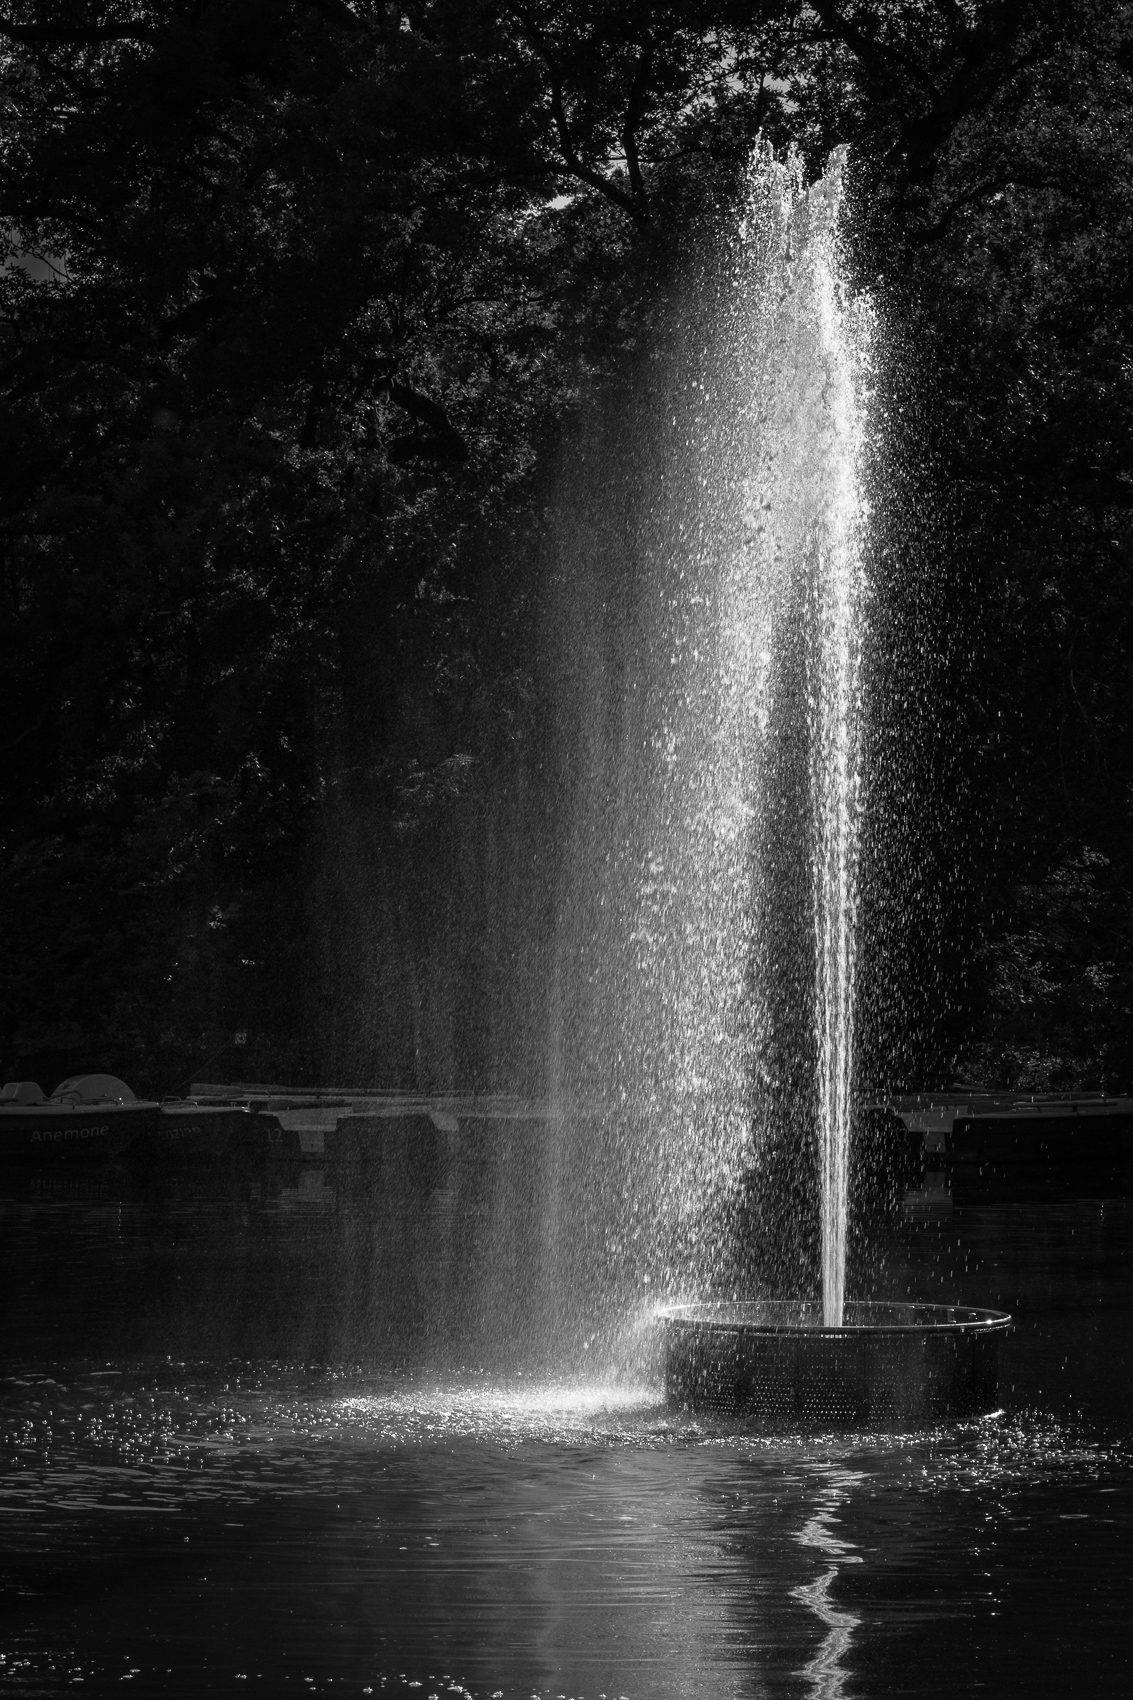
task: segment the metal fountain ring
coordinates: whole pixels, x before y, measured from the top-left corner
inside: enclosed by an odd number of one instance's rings
[[[666,1396],[680,1408],[733,1411],[778,1424],[878,1427],[972,1418],[995,1411],[999,1402],[1000,1351],[1012,1317],[1001,1311],[935,1304],[847,1301],[841,1327],[824,1326],[819,1302],[786,1300],[747,1300],[673,1305],[657,1314],[664,1338]]]

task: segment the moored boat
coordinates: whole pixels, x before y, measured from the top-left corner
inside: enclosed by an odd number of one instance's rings
[[[9,1082],[0,1092],[0,1162],[52,1162],[62,1159],[111,1159],[135,1164],[297,1157],[298,1136],[281,1128],[277,1119],[242,1101],[200,1103],[194,1100],[140,1100],[123,1080],[104,1074],[90,1074],[66,1079],[49,1097],[32,1081]]]
[[[0,1092],[0,1159],[22,1161],[105,1158],[123,1155],[138,1136],[158,1128],[160,1105],[155,1101],[140,1100],[123,1081],[106,1073],[68,1077],[48,1098],[35,1081],[8,1082]]]
[[[298,1136],[282,1128],[277,1118],[246,1102],[204,1103],[194,1099],[162,1100],[156,1128],[144,1130],[126,1152],[130,1161],[145,1160],[150,1154],[161,1153],[167,1158],[185,1162],[217,1160],[286,1160],[300,1156]]]

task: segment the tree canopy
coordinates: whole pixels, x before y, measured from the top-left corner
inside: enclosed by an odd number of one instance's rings
[[[496,877],[485,822],[504,805],[554,812],[554,797],[516,802],[504,774],[539,709],[525,654],[547,460],[585,393],[617,379],[704,208],[725,198],[758,133],[815,168],[842,141],[855,159],[856,269],[878,299],[893,355],[883,378],[893,476],[886,525],[886,740],[925,752],[916,773],[895,762],[877,890],[889,891],[916,835],[933,833],[910,926],[934,953],[905,1070],[973,1069],[990,1081],[1132,1084],[1129,898],[1133,887],[1128,695],[1133,8],[1062,0],[810,0],[805,4],[311,0],[5,0],[0,15],[5,120],[0,145],[0,317],[3,763],[0,1044],[11,1059],[56,1051],[177,1073],[247,1031],[258,1062],[433,1082],[459,993],[429,981],[439,935],[460,936],[470,973],[504,976],[458,913],[470,888]],[[467,1079],[488,1078],[476,1020],[466,1009],[454,1044]],[[928,828],[941,790],[949,818]]]

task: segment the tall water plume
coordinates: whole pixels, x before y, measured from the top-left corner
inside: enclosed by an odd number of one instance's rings
[[[561,780],[571,800],[557,898],[551,1075],[569,1117],[588,1116],[618,1130],[603,1164],[605,1258],[632,1282],[648,1280],[660,1294],[705,1290],[728,1280],[721,1224],[743,1176],[757,1189],[785,1142],[820,1158],[823,1298],[828,1322],[841,1321],[851,1087],[861,704],[859,665],[864,614],[862,456],[870,316],[848,293],[841,262],[842,154],[808,190],[798,160],[780,161],[762,144],[752,154],[738,216],[691,269],[665,322],[644,337],[635,395],[588,422],[561,481],[555,587]]]
[[[821,361],[825,365],[827,422],[826,511],[815,531],[816,631],[812,641],[816,684],[811,697],[811,761],[814,807],[814,911],[816,942],[817,1037],[823,1316],[828,1325],[840,1326],[843,1314],[854,1044],[856,938],[862,734],[861,651],[865,615],[864,536],[867,509],[861,486],[864,434],[863,381],[868,363],[869,309],[847,302],[840,266],[839,211],[843,159],[837,159],[815,193],[828,201],[813,246],[814,288]]]

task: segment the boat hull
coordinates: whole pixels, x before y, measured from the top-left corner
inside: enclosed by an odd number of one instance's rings
[[[158,1127],[160,1113],[157,1105],[123,1105],[91,1104],[63,1108],[37,1107],[0,1110],[0,1160],[12,1162],[77,1161],[118,1157],[125,1154],[139,1137],[153,1133]]]
[[[0,1110],[0,1162],[11,1164],[108,1160],[159,1166],[192,1162],[285,1160],[299,1155],[298,1136],[281,1128],[275,1117],[237,1107],[98,1105]]]
[[[276,1117],[237,1106],[225,1107],[163,1104],[155,1126],[141,1131],[125,1153],[129,1162],[224,1162],[282,1160],[299,1157],[298,1135],[282,1129]]]

